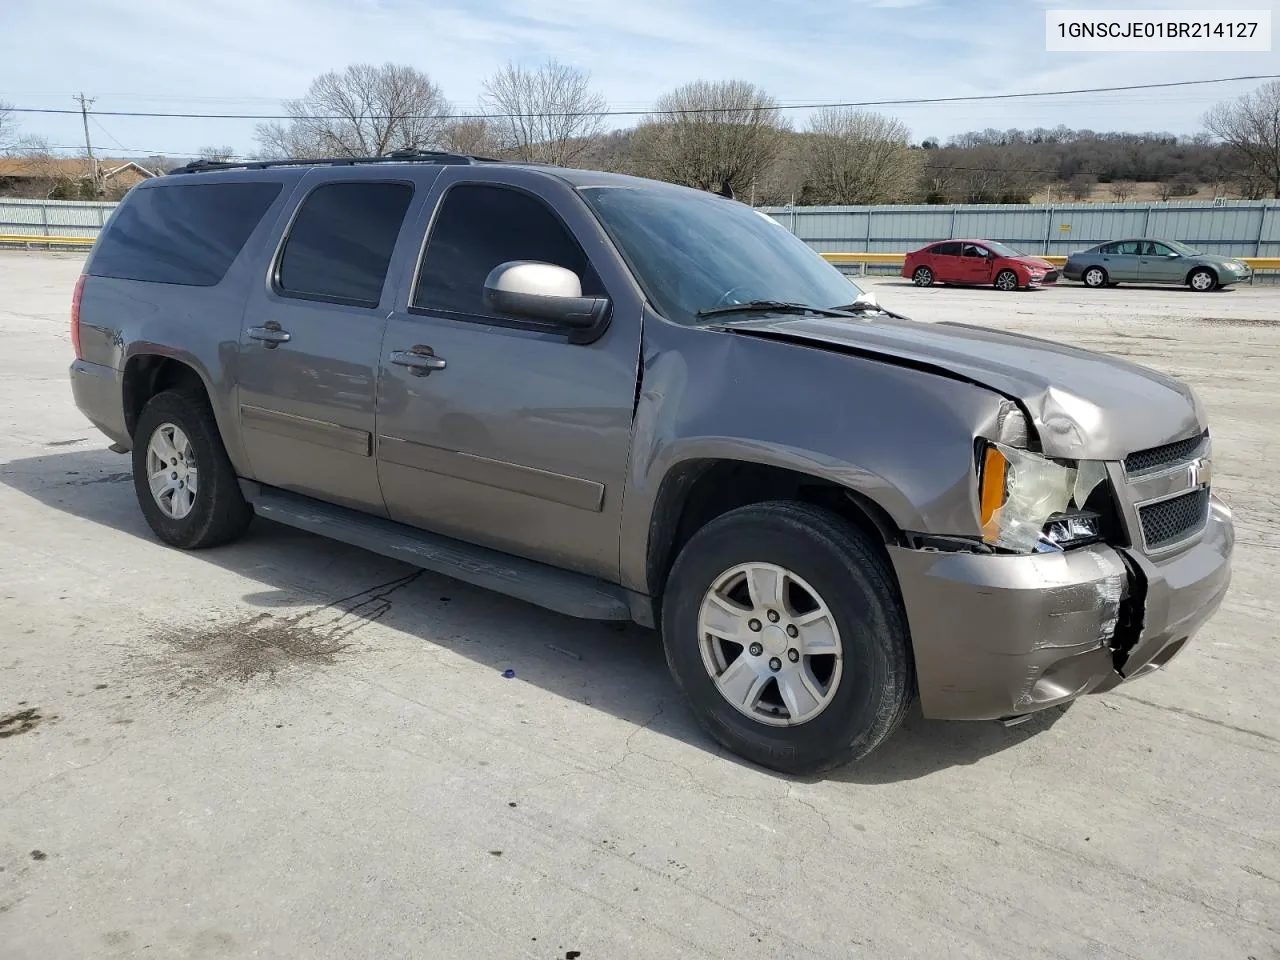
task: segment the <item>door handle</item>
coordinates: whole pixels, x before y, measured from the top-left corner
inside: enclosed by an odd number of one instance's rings
[[[291,341],[291,335],[282,329],[279,323],[275,321],[269,321],[261,327],[253,327],[248,329],[247,334],[251,339],[261,341],[267,349],[275,349],[279,344]]]
[[[390,360],[394,364],[409,368],[412,375],[419,376],[426,376],[433,371],[445,369],[447,364],[443,358],[437,357],[431,347],[423,345],[416,345],[410,349],[402,351],[393,351],[390,356]]]

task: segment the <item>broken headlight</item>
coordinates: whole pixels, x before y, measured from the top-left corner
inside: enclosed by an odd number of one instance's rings
[[[1092,493],[1106,478],[1104,465],[1096,461],[1060,461],[998,442],[983,441],[979,451],[979,513],[983,540],[993,546],[1021,553],[1064,549],[1097,541],[1102,535],[1101,517],[1085,508]]]

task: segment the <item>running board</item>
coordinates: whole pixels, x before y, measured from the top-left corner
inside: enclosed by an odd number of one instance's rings
[[[576,618],[618,621],[632,620],[626,593],[621,588],[587,576],[435,534],[336,505],[242,480],[241,489],[259,517],[352,545]]]

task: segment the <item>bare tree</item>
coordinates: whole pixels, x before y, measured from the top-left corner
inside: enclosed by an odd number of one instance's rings
[[[397,150],[430,148],[438,145],[450,106],[437,85],[424,73],[412,67],[388,63],[382,65],[356,64],[317,76],[304,97],[284,103],[289,121],[260,124],[255,134],[262,157],[314,158],[321,156],[378,156]]]
[[[804,139],[803,158],[816,203],[867,204],[891,203],[905,200],[916,190],[922,158],[909,147],[909,130],[901,121],[878,114],[846,108],[824,108],[811,115],[808,125],[809,136]]]
[[[645,167],[653,176],[705,190],[720,190],[727,182],[738,196],[747,196],[752,182],[766,173],[782,149],[787,127],[772,96],[750,82],[738,80],[715,82],[700,80],[683,85],[659,98],[652,113],[644,118],[637,131]]]
[[[441,148],[448,151],[476,156],[494,157],[503,151],[497,133],[491,121],[482,116],[450,119],[442,129],[440,141]]]
[[[198,158],[212,162],[226,162],[234,158],[236,155],[234,148],[224,145],[222,146],[206,146],[201,148],[197,153]]]
[[[1272,81],[1231,102],[1220,104],[1205,115],[1203,122],[1208,131],[1227,145],[1238,158],[1242,166],[1256,177],[1267,181],[1272,197],[1280,197],[1280,81]]]
[[[1066,194],[1073,200],[1078,202],[1090,199],[1097,177],[1091,174],[1081,173],[1072,178],[1066,185]]]
[[[1133,196],[1135,188],[1133,182],[1124,180],[1117,180],[1110,183],[1109,192],[1112,199],[1117,202],[1122,202],[1128,200]]]
[[[608,107],[605,98],[591,89],[589,73],[550,58],[534,70],[511,62],[484,82],[480,102],[501,148],[519,160],[570,166],[604,130],[603,112]]]

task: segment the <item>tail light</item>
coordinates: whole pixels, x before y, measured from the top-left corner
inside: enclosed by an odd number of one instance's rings
[[[76,359],[82,359],[80,336],[80,313],[81,303],[86,276],[82,274],[78,279],[74,289],[71,307],[71,324],[70,328],[71,340]]]

